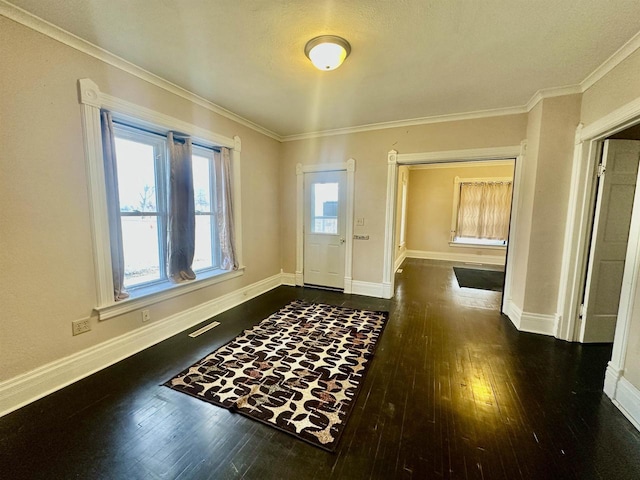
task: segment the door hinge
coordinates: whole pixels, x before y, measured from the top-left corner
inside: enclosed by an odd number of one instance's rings
[[[584,318],[584,317],[586,313],[586,309],[584,304],[581,304],[579,310],[579,318]]]
[[[597,177],[599,178],[603,176],[605,174],[606,168],[603,164],[599,164],[597,170]]]

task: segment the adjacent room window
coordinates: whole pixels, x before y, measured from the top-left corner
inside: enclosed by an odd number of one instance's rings
[[[456,176],[454,191],[454,208],[451,232],[451,244],[466,244],[488,246],[506,246],[508,239],[511,204],[513,182],[511,178],[484,178],[462,179]]]

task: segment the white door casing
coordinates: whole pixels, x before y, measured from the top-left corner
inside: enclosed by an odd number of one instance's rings
[[[584,285],[582,274],[588,253],[589,237],[588,230],[593,212],[593,191],[595,166],[599,159],[597,155],[598,147],[605,139],[640,122],[640,97],[585,126],[581,124],[577,127],[568,215],[566,224],[560,287],[558,297],[558,332],[555,337],[574,342],[579,334],[576,329],[578,307],[582,300],[582,289]],[[604,391],[618,406],[624,404],[629,406],[629,398],[619,396],[619,386],[629,385],[624,376],[627,349],[630,341],[631,320],[640,311],[640,217],[640,188],[636,187],[627,248],[612,354],[605,374]],[[626,410],[620,406],[622,412],[631,419]]]
[[[346,246],[346,171],[332,171],[329,172],[304,173],[304,269],[303,276],[305,285],[312,285],[344,289],[344,262]]]
[[[640,141],[626,140],[608,140],[604,142],[595,209],[592,237],[586,276],[584,306],[582,310],[579,338],[582,343],[595,342],[613,342],[618,311],[632,211],[640,158]]]
[[[355,174],[355,159],[351,159],[342,163],[332,163],[305,165],[298,163],[296,167],[297,180],[296,185],[296,263],[295,282],[297,286],[302,286],[304,282],[304,233],[303,229],[304,221],[304,178],[306,173],[340,171],[345,171],[347,176],[346,185],[346,206],[345,225],[344,284],[344,293],[352,294],[352,274],[353,240],[354,196]]]
[[[518,208],[522,183],[522,164],[524,160],[526,149],[526,140],[519,145],[513,146],[430,152],[401,154],[394,150],[388,151],[387,166],[387,185],[384,246],[383,281],[383,298],[392,298],[394,293],[394,238],[397,189],[397,173],[399,165],[410,165],[436,163],[447,163],[494,160],[515,160],[511,221],[509,235],[509,255],[514,257],[518,247],[517,227],[518,223]],[[507,261],[503,294],[504,300],[504,309],[511,305],[512,275],[512,262]]]

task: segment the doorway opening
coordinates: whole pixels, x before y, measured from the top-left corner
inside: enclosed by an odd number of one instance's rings
[[[484,245],[484,259],[493,257],[491,263],[504,266],[504,285],[500,308],[501,312],[507,314],[511,301],[512,266],[509,260],[509,252],[514,249],[516,239],[517,217],[522,178],[521,166],[526,143],[517,146],[410,154],[399,154],[395,151],[389,152],[387,194],[387,210],[385,244],[385,269],[383,273],[383,285],[388,299],[394,294],[394,276],[399,263],[408,256],[420,255],[410,251],[411,241],[403,227],[407,228],[408,222],[402,222],[402,205],[406,207],[409,200],[403,200],[404,196],[410,197],[411,193],[406,193],[406,176],[402,176],[408,167],[427,168],[451,168],[465,164],[474,164],[473,168],[478,167],[485,163],[512,163],[512,187],[510,217],[506,243],[502,248],[502,255],[486,255],[489,245]],[[449,187],[451,207],[447,211],[449,226],[447,233],[447,242],[453,251],[460,252],[468,248],[473,251],[474,246],[459,247],[455,245],[457,229],[452,218],[455,189],[453,184]],[[462,253],[439,256],[443,260],[450,259],[464,261],[478,262],[477,255],[466,256]],[[496,252],[500,252],[500,246],[494,245]],[[431,258],[439,258],[430,252]],[[411,192],[410,184],[407,191]]]
[[[586,251],[587,255],[582,274],[584,281],[582,285],[582,301],[578,309],[578,315],[574,335],[577,341],[584,343],[613,343],[615,335],[628,247],[631,222],[638,178],[638,169],[640,162],[640,124],[636,124],[596,142],[596,162],[590,202],[589,230],[590,234]]]
[[[463,302],[498,310],[501,306],[504,281],[512,199],[515,159],[430,163],[403,165],[399,166],[395,226],[394,265],[396,273],[406,258],[414,268],[421,263],[437,265],[449,274],[451,292]]]

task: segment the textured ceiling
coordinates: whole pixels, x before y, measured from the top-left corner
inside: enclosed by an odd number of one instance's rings
[[[640,24],[640,1],[636,0],[200,0],[10,0],[15,5],[282,136],[391,121],[525,105],[538,89],[578,84],[636,33]],[[347,38],[353,51],[342,67],[330,73],[315,70],[302,52],[307,40],[322,34],[335,34]]]

